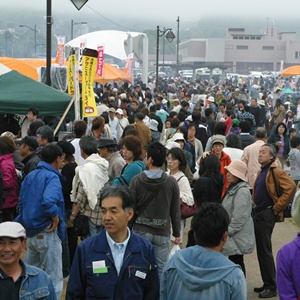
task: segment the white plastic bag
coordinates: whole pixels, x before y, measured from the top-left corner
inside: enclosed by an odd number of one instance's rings
[[[171,250],[169,256],[169,258],[176,253],[176,252],[181,250],[179,245],[175,245],[175,243]]]

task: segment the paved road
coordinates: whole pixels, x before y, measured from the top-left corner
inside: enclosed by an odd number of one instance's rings
[[[285,220],[285,222],[276,224],[272,237],[273,253],[276,263],[276,256],[278,251],[281,247],[294,239],[297,235],[300,230],[298,226],[293,224],[289,220]],[[252,254],[245,256],[245,261],[247,276],[248,295],[248,299],[258,299],[258,294],[253,292],[253,288],[262,286],[262,284],[256,252],[255,250]],[[271,299],[279,299],[279,297],[275,298],[275,297]]]
[[[291,241],[295,238],[300,230],[298,226],[294,225],[290,220],[286,220],[282,223],[276,223],[274,231],[272,236],[273,254],[276,262],[276,256],[278,251],[282,246]],[[262,286],[262,283],[259,268],[256,252],[255,250],[253,253],[245,256],[245,262],[247,277],[248,299],[250,300],[255,299],[259,299],[258,294],[253,292],[253,288]],[[185,229],[182,247],[183,249],[186,246],[187,232],[190,227],[190,218]],[[273,299],[279,299],[279,297],[274,297]]]

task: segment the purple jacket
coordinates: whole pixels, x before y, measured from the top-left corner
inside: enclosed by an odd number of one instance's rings
[[[6,154],[0,156],[0,170],[2,173],[3,179],[4,201],[3,208],[9,208],[16,207],[18,203],[18,186],[17,175],[14,163],[13,158],[12,159],[13,154]]]
[[[279,251],[277,255],[277,284],[279,296],[281,300],[300,300],[300,238],[300,231],[297,237],[291,242],[283,246]]]

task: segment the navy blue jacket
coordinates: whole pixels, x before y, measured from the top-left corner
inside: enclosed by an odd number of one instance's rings
[[[154,300],[159,299],[159,281],[156,261],[152,244],[146,239],[137,235],[132,232],[125,251],[123,264],[120,271],[119,276],[115,267],[112,254],[106,236],[106,231],[104,230],[95,236],[87,239],[80,243],[76,251],[72,266],[68,283],[66,298],[67,300],[100,299],[120,300],[123,299],[145,299]],[[108,269],[107,273],[93,274],[92,261],[105,261],[105,264]],[[142,273],[147,275],[143,279],[136,275]]]

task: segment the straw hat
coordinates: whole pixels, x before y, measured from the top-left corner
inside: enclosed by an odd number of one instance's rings
[[[225,166],[225,170],[226,170],[232,174],[233,175],[242,180],[247,182],[246,173],[247,169],[247,165],[242,161],[238,159],[234,159],[230,164],[229,166]]]

